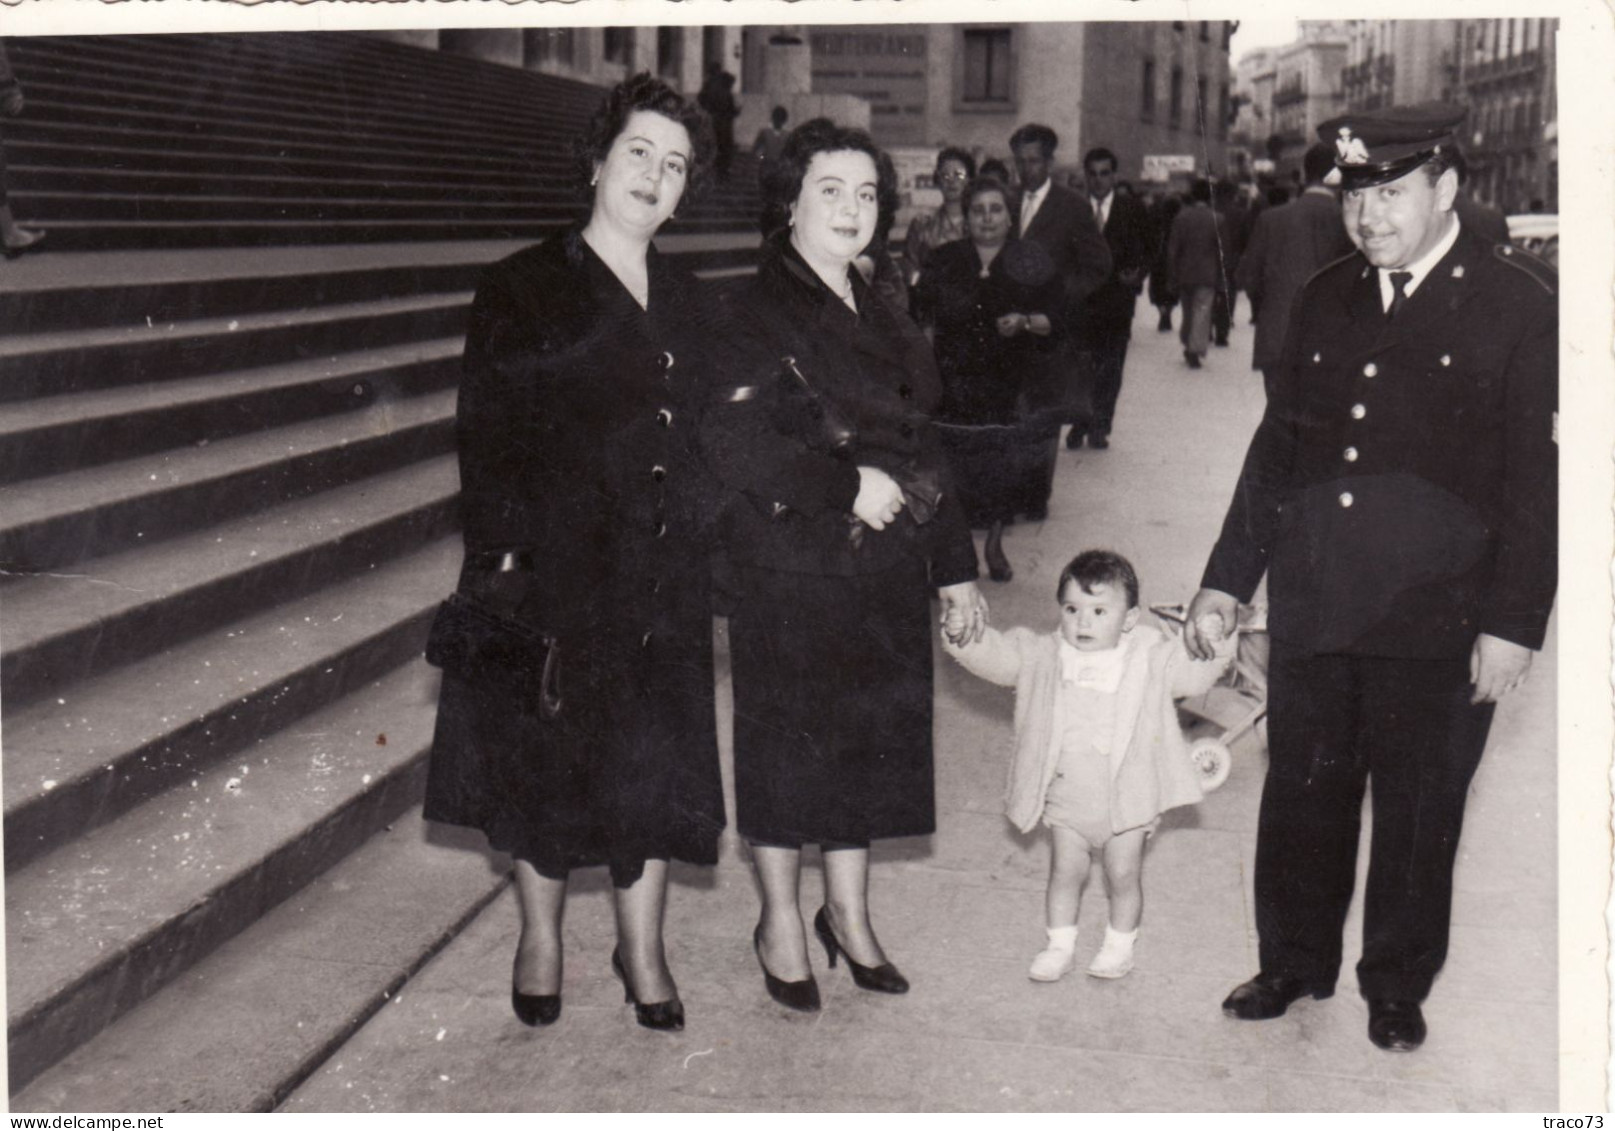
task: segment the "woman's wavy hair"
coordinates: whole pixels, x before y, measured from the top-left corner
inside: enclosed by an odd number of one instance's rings
[[[621,82],[610,90],[574,143],[574,159],[578,190],[585,200],[593,199],[593,181],[597,165],[603,161],[633,113],[644,110],[657,113],[686,128],[693,148],[682,203],[697,197],[705,185],[713,164],[715,143],[708,117],[694,100],[685,98],[665,82],[644,71]]]
[[[1009,213],[1011,237],[1019,230],[1019,198],[1017,193],[1003,181],[995,176],[985,174],[974,178],[966,184],[961,197],[960,205],[968,223],[969,212],[975,197],[984,192],[996,192],[1001,194]]]
[[[820,117],[806,122],[791,131],[784,142],[780,157],[762,183],[765,206],[761,227],[765,236],[774,236],[788,226],[791,205],[799,198],[807,170],[814,156],[821,153],[845,151],[861,152],[870,156],[877,169],[877,232],[889,230],[900,204],[895,167],[865,130],[838,125],[829,119]]]

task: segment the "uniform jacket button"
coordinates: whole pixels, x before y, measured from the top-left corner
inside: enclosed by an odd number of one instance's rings
[[[667,470],[663,465],[653,465],[650,473],[653,480],[658,483],[664,481],[667,475]]]
[[[1344,459],[1348,462],[1355,462],[1359,457],[1358,449],[1354,446],[1348,446],[1344,451]]]
[[[1359,420],[1363,419],[1366,415],[1366,407],[1360,403],[1356,403],[1351,408],[1350,413],[1353,418]]]
[[[909,384],[905,383],[900,385],[898,391],[901,398],[906,400],[912,398],[913,394],[913,389]]]
[[[654,537],[659,538],[665,536],[667,529],[667,524],[662,521],[657,521],[654,525]]]
[[[642,638],[641,644],[642,648],[648,648],[651,644],[654,633],[652,632],[646,632]]]
[[[1354,496],[1349,492],[1342,492],[1339,497],[1339,503],[1344,508],[1348,508],[1352,506],[1354,502]]]
[[[1379,371],[1376,364],[1372,362],[1366,364],[1363,370],[1363,376],[1370,378],[1376,377]]]
[[[674,355],[669,351],[665,351],[658,357],[658,363],[662,369],[669,370],[674,366],[675,360]]]
[[[657,411],[656,417],[658,424],[665,428],[670,427],[674,416],[670,410],[664,408]]]
[[[659,579],[653,577],[648,580],[646,586],[648,592],[653,595],[658,593],[661,587]]]
[[[1451,356],[1447,354],[1443,354],[1440,358],[1440,364],[1444,367],[1449,367],[1451,364]]]
[[[1321,353],[1315,352],[1311,359],[1313,364],[1317,364],[1321,363]]]

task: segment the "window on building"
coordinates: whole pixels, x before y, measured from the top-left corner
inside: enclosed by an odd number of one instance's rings
[[[1181,32],[1185,30],[1185,23],[1182,21],[1173,21],[1173,30],[1177,32]]]
[[[657,28],[657,74],[665,78],[678,78],[682,70],[683,56],[683,27],[664,27]]]
[[[1181,125],[1182,109],[1183,81],[1183,72],[1180,66],[1174,65],[1171,71],[1169,101],[1169,123],[1173,128]]]
[[[1231,39],[1233,32],[1233,21],[1222,21],[1222,49],[1225,53],[1231,50]]]
[[[1210,21],[1199,21],[1199,38],[1201,42],[1210,42]]]
[[[613,28],[609,27],[604,29],[604,58],[606,62],[632,65],[635,44],[633,28]]]
[[[1201,75],[1196,81],[1195,124],[1196,129],[1204,135],[1207,125],[1207,116],[1210,109],[1207,102],[1207,78]]]
[[[963,33],[964,66],[961,100],[968,103],[1009,103],[1012,97],[1011,31],[1007,29],[965,29]]]
[[[1156,93],[1156,62],[1152,59],[1144,59],[1143,64],[1141,95],[1140,115],[1143,121],[1152,121],[1155,115]]]
[[[1230,111],[1230,91],[1228,83],[1223,83],[1220,88],[1218,112],[1218,124],[1217,135],[1219,139],[1226,139],[1232,121]]]
[[[523,43],[524,66],[531,67],[542,64],[557,64],[570,67],[576,65],[576,30],[568,28],[530,28],[524,30]]]

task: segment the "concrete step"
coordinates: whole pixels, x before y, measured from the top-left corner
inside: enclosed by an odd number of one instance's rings
[[[224,758],[247,758],[285,727],[420,654],[433,611],[454,585],[463,553],[460,537],[446,534],[418,549],[266,611],[241,610],[248,615],[134,664],[63,687],[54,697],[7,709],[4,760],[4,828],[6,868],[22,868]]]
[[[439,390],[457,383],[464,339],[456,336],[276,365],[231,370],[190,378],[14,402],[0,418],[0,485],[128,459],[147,454],[215,442],[238,435],[369,407],[377,402]]]
[[[0,530],[0,567],[12,573],[62,572],[69,565],[204,528],[212,523],[451,451],[456,391],[447,389],[322,419],[262,431],[180,451],[167,452],[0,487],[5,512]]]
[[[457,530],[459,480],[455,455],[445,455],[275,507],[232,518],[191,535],[80,564],[75,575],[44,575],[19,580],[6,588],[7,619],[0,679],[10,709],[70,689],[75,682],[142,659],[239,618],[242,610],[280,604]]]
[[[505,863],[481,848],[481,835],[427,825],[414,808],[323,874],[35,1079],[10,1097],[10,1111],[164,1111],[231,1112],[272,1110],[371,1017],[398,996],[405,983],[505,887]]]
[[[7,1016],[11,1087],[21,1086],[294,893],[419,801],[435,713],[434,679],[422,661],[381,676],[235,758],[196,774],[192,780],[7,877],[6,892]]]
[[[53,248],[67,250],[102,250],[144,248],[256,247],[369,242],[514,240],[534,242],[558,231],[572,221],[450,220],[285,220],[238,218],[216,221],[124,221],[74,218],[53,220],[49,223]],[[666,229],[674,234],[756,235],[755,216],[740,216],[698,222],[676,219]],[[36,214],[26,209],[22,194],[11,194],[18,217],[31,221]]]
[[[290,107],[355,106],[398,115],[414,115],[430,126],[485,122],[507,108],[515,119],[543,120],[542,107],[549,109],[551,119],[570,127],[582,122],[598,104],[604,89],[575,81],[397,45],[378,45],[341,33],[311,33],[292,38],[274,35],[203,35],[184,41],[157,36],[141,37],[137,47],[118,37],[43,37],[18,44],[12,61],[26,83],[94,75],[111,89],[131,93],[142,88],[173,89],[175,74],[186,74],[191,88],[213,99],[251,95]],[[436,98],[432,80],[452,82],[462,96],[448,103]]]
[[[472,291],[402,296],[174,322],[155,322],[10,335],[0,340],[0,401],[12,401],[164,381],[216,372],[244,362],[328,358],[340,353],[463,334]]]
[[[413,295],[473,290],[485,265],[526,245],[524,241],[448,242],[428,244],[332,246],[256,250],[248,254],[220,250],[72,253],[11,264],[0,276],[0,325],[36,333],[126,325],[162,324]],[[758,237],[746,231],[711,235],[666,235],[656,241],[661,253],[698,272],[726,271],[754,263]]]

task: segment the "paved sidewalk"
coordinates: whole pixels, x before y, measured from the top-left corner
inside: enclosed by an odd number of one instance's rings
[[[717,870],[677,869],[666,937],[690,1025],[671,1037],[638,1028],[607,966],[614,937],[607,880],[598,871],[576,875],[568,907],[564,1017],[549,1030],[525,1030],[510,1014],[507,991],[517,912],[508,891],[283,1105],[286,1110],[1183,1110],[1554,1110],[1557,1106],[1554,640],[1551,634],[1529,685],[1499,710],[1490,749],[1475,781],[1458,872],[1451,955],[1426,1009],[1432,1036],[1417,1054],[1393,1055],[1370,1046],[1351,970],[1359,952],[1360,907],[1347,923],[1346,970],[1333,1000],[1299,1003],[1282,1020],[1242,1024],[1219,1013],[1223,994],[1257,969],[1249,893],[1256,810],[1266,757],[1243,740],[1229,782],[1197,808],[1171,813],[1145,859],[1146,909],[1135,972],[1113,983],[1074,974],[1052,986],[1028,981],[1025,966],[1041,945],[1046,839],[1016,835],[1000,813],[1011,698],[937,657],[937,834],[877,845],[871,895],[881,940],[915,987],[901,999],[857,991],[844,970],[817,966],[825,1007],[817,1016],[790,1015],[767,998],[749,941],[759,904],[743,848],[730,832]],[[1233,342],[1194,374],[1182,366],[1176,335],[1156,333],[1154,309],[1141,305],[1111,450],[1063,452],[1049,520],[1012,526],[1005,541],[1016,578],[987,588],[996,625],[1050,624],[1058,569],[1077,549],[1108,545],[1136,562],[1147,601],[1186,600],[1193,592],[1262,404],[1260,376],[1248,368],[1251,333],[1242,303]],[[1079,953],[1084,965],[1104,933],[1104,888],[1096,876],[1082,910]],[[819,905],[819,872],[810,854],[802,903],[807,916]]]

